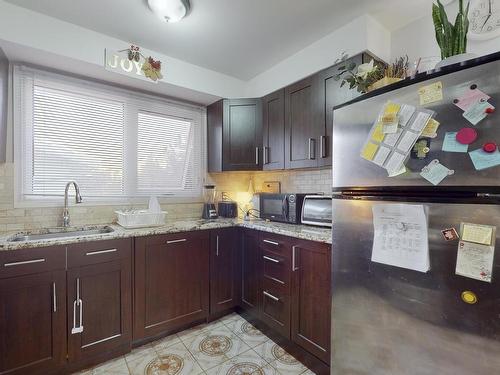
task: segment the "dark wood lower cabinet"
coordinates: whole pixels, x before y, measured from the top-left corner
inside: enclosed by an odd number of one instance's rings
[[[261,254],[259,244],[259,232],[252,230],[243,230],[241,248],[241,302],[240,306],[252,315],[256,317],[260,316],[260,306],[262,289],[261,288],[261,278],[260,273],[261,263],[260,258]]]
[[[293,269],[292,276],[292,323],[291,328],[292,340],[325,362],[330,363],[331,297],[331,245],[302,240],[296,240],[293,245],[292,264]]]
[[[238,304],[239,298],[240,277],[239,268],[240,243],[238,240],[238,230],[235,228],[225,228],[211,231],[210,236],[210,314],[214,315],[233,308]]]
[[[99,356],[103,353],[121,348],[123,352],[129,352],[132,340],[131,259],[131,240],[98,241],[88,244],[80,244],[68,247],[67,297],[68,311],[68,362],[85,362]]]
[[[63,365],[66,359],[66,277],[64,269],[56,271],[47,272],[15,277],[0,280],[0,374],[49,374]]]
[[[194,322],[206,319],[209,313],[209,232],[205,231],[190,232],[135,238],[135,253],[134,340],[141,340],[175,330]]]

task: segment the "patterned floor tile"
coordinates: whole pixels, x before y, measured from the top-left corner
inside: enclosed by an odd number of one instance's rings
[[[160,351],[169,347],[176,344],[181,343],[181,341],[179,337],[175,334],[174,334],[155,341],[151,343],[151,345],[156,352]]]
[[[224,326],[218,326],[211,330],[207,330],[201,335],[189,339],[183,342],[198,362],[203,369],[207,370],[251,349],[239,337]]]
[[[253,348],[264,343],[270,339],[266,336],[258,329],[250,323],[245,320],[245,321],[237,323],[240,324],[234,328],[236,329],[232,332],[234,332],[248,345]]]
[[[287,375],[289,374],[279,372],[279,371],[269,364],[265,365],[267,366],[262,367],[257,371],[251,374],[254,375]]]
[[[308,369],[306,371],[301,374],[302,375],[318,375],[312,371]]]
[[[129,353],[125,355],[125,358],[127,362],[128,363],[136,360],[147,355],[151,356],[151,355],[155,357],[156,353],[151,344],[145,344],[145,345],[135,348]]]
[[[208,331],[220,326],[223,326],[223,323],[219,321],[215,321],[207,324],[201,324],[188,329],[178,333],[177,335],[183,342],[187,339],[191,338],[191,337],[203,334]]]
[[[300,362],[296,359],[283,348],[272,340],[269,340],[253,349],[269,363],[275,368],[279,371],[285,374],[301,374],[308,369]]]
[[[212,369],[207,371],[207,375],[243,375],[252,374],[265,375],[264,368],[268,366],[271,367],[268,363],[255,352],[252,350],[250,350]]]
[[[126,362],[124,357],[119,357],[117,358],[99,365],[92,370],[92,375],[129,375],[129,370]]]
[[[145,375],[145,370],[151,362],[158,359],[157,353],[149,346],[148,350],[144,351],[142,356],[136,355],[132,357],[126,356],[126,361],[131,375]]]
[[[223,321],[223,324],[229,329],[235,333],[241,333],[240,329],[242,325],[243,324],[247,322],[244,318],[239,315],[235,316],[237,317],[233,317],[227,321]]]
[[[158,352],[158,359],[151,362],[148,365],[144,370],[144,375],[196,375],[205,373],[194,358],[182,343],[178,343]]]
[[[269,363],[273,362],[277,359],[284,354],[283,350],[278,344],[273,341],[269,339],[265,342],[253,348],[257,353]]]

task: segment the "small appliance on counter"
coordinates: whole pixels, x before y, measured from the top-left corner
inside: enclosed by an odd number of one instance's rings
[[[202,216],[203,219],[214,219],[218,217],[216,209],[215,201],[216,197],[216,192],[215,185],[204,185],[204,193],[203,191],[204,198],[204,202]]]
[[[223,200],[219,202],[218,203],[218,213],[220,217],[229,218],[236,218],[238,213],[238,210],[237,203],[233,201],[227,200]]]
[[[276,194],[260,193],[260,202],[259,206],[260,210],[260,218],[267,220],[287,223],[298,224],[300,223],[303,200],[307,194],[294,194],[288,193]]]
[[[318,194],[316,195],[306,195],[303,202],[301,216],[301,223],[310,225],[328,227],[332,227],[332,195],[324,195]]]

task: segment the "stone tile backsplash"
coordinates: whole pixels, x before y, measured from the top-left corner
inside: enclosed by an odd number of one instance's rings
[[[280,181],[282,192],[313,193],[318,192],[329,193],[331,189],[331,182],[332,178],[331,169],[312,170],[251,172],[232,172],[209,174],[206,179],[216,185],[218,192],[227,192],[232,199],[237,201],[241,207],[251,203],[251,198],[247,193],[251,179],[256,193],[260,192],[265,181]],[[42,207],[14,208],[14,165],[10,163],[0,164],[0,232],[9,231],[19,231],[60,226],[62,222],[63,201],[59,207]],[[141,205],[122,205],[70,206],[71,225],[87,225],[108,224],[116,221],[115,209],[145,208],[147,204]],[[193,203],[162,204],[162,208],[168,212],[166,220],[177,220],[201,217],[202,203],[197,202]],[[253,204],[257,203],[254,198]]]

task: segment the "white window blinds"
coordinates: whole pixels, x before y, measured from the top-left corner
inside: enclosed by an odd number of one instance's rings
[[[205,172],[204,127],[205,112],[203,108],[166,101],[151,96],[141,95],[128,91],[20,66],[14,68],[14,95],[16,131],[15,135],[16,175],[22,184],[22,200],[64,195],[65,184],[72,179],[78,181],[83,197],[131,197],[149,195],[193,197],[200,197]]]

